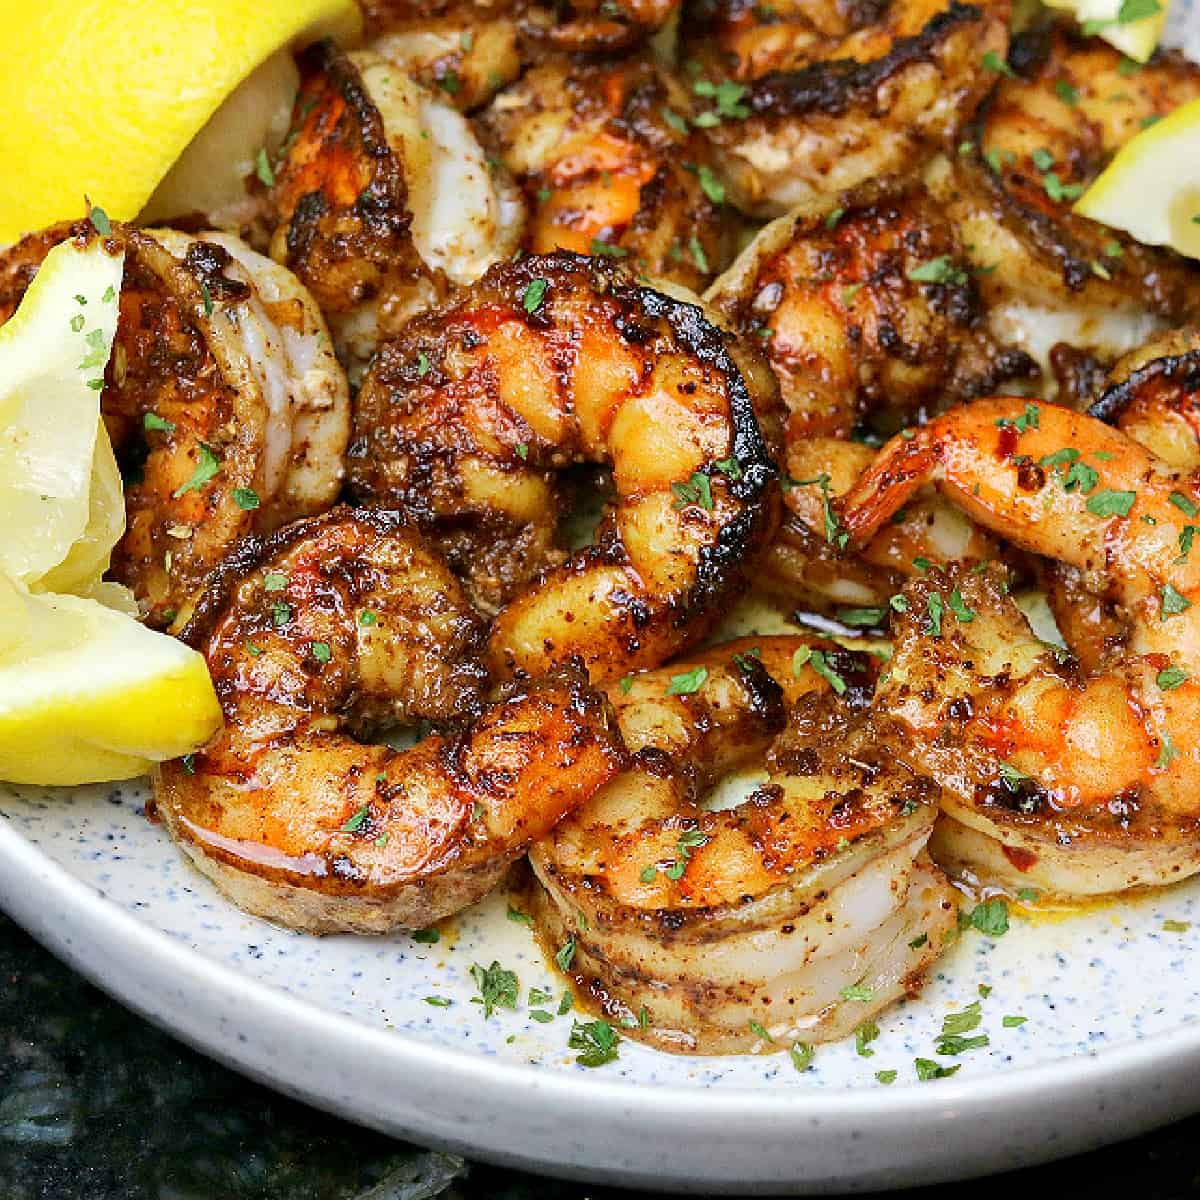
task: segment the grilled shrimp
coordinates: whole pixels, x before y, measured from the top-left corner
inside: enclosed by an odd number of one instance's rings
[[[1177,329],[1120,358],[1088,411],[1090,415],[1115,425],[1176,471],[1193,473],[1200,469],[1200,333]],[[1046,560],[1040,572],[1040,582],[1061,633],[1086,670],[1095,669],[1125,645],[1128,631],[1113,600],[1091,591],[1085,573],[1067,564]]]
[[[620,770],[624,756],[602,700],[588,688],[580,671],[567,668],[512,689],[498,703],[483,707],[482,624],[442,560],[393,514],[337,509],[283,528],[266,540],[250,539],[216,571],[182,637],[205,654],[227,720],[221,733],[195,757],[163,765],[155,779],[156,803],[169,831],[194,864],[240,906],[259,916],[310,932],[375,932],[426,925],[479,899],[527,847]],[[466,716],[460,733],[428,736],[406,752],[355,741],[352,734],[399,721],[450,722]]]
[[[702,117],[736,204],[755,216],[774,217],[819,194],[835,194],[867,180],[919,167],[942,145],[952,144],[993,81],[981,67],[982,58],[1006,53],[1008,0],[964,4],[954,0],[885,0],[878,4],[838,4],[793,0],[754,6],[739,0],[699,0],[683,24],[687,53],[705,68],[693,87],[711,105]]]
[[[1140,68],[1103,42],[1058,24],[1015,37],[1007,65],[1013,77],[1003,77],[953,159],[934,162],[927,173],[930,188],[960,231],[979,281],[991,328],[1001,340],[1020,342],[1045,367],[1056,342],[1094,351],[1109,362],[1142,343],[1158,328],[1194,317],[1200,304],[1200,277],[1195,266],[1168,250],[1144,246],[1125,234],[1071,213],[1071,205],[1123,144],[1148,123],[1200,94],[1200,68],[1173,52],[1161,52]]]
[[[115,342],[101,394],[101,410],[126,481],[127,528],[113,554],[110,576],[132,589],[148,622],[159,627],[184,620],[199,584],[240,537],[328,507],[341,489],[350,418],[347,382],[334,356],[324,321],[310,295],[289,272],[228,234],[208,233],[195,237],[168,230],[144,232],[118,226],[112,235],[127,251]],[[58,226],[25,240],[8,252],[0,314],[15,303],[45,254],[72,230]]]
[[[825,520],[826,503],[846,490],[874,456],[868,448],[845,440],[865,426],[892,430],[951,403],[1036,374],[1036,367],[1024,352],[997,345],[985,330],[977,292],[954,229],[942,218],[919,183],[894,180],[869,183],[842,195],[812,200],[766,227],[706,295],[706,300],[742,336],[759,339],[779,381],[786,412],[787,473],[796,484],[783,493],[791,512],[769,554],[760,584],[790,600],[812,607],[878,604],[898,589],[899,573],[911,575],[913,560],[945,561],[962,556],[993,557],[997,546],[944,501],[928,494],[907,507],[903,519],[885,528],[856,559],[840,554]]]
[[[1089,672],[1038,640],[1007,596],[1005,582],[989,574],[932,574],[907,586],[890,672],[876,699],[910,733],[897,752],[942,784],[947,821],[939,841],[943,859],[1006,883],[1077,896],[1173,881],[1200,870],[1200,753],[1190,735],[1200,717],[1200,686],[1190,677],[1200,659],[1200,561],[1192,551],[1200,497],[1191,475],[1180,475],[1116,429],[1064,408],[1001,397],[974,402],[888,444],[845,499],[843,523],[854,541],[865,541],[921,484],[931,482],[978,522],[1027,550],[1072,566],[1119,609],[1128,628],[1126,643]]]
[[[686,90],[648,56],[634,56],[613,64],[561,59],[530,70],[518,84],[500,94],[482,118],[504,163],[523,186],[531,213],[525,245],[536,254],[560,248],[629,258],[637,270],[699,289],[726,263],[732,250],[733,223],[723,217],[724,188],[711,168],[711,154],[703,138],[686,124],[690,109]]]
[[[273,258],[290,266],[311,289],[332,324],[341,357],[355,369],[366,361],[380,340],[396,332],[403,322],[443,298],[453,285],[470,283],[517,246],[524,211],[513,183],[491,167],[465,118],[377,55],[364,51],[346,55],[326,41],[308,49],[300,59],[302,83],[284,155],[275,170],[272,202],[278,223],[270,245]]]
[[[634,764],[535,845],[530,856],[537,883],[534,913],[544,937],[554,945],[573,944],[572,972],[579,990],[633,1036],[678,1054],[782,1050],[790,1042],[839,1039],[906,993],[912,993],[955,929],[954,893],[923,851],[936,815],[934,785],[895,762],[877,741],[831,707],[833,681],[857,710],[868,704],[874,672],[868,657],[819,640],[773,636],[729,643],[609,690]],[[764,782],[735,808],[713,811],[703,805],[704,794],[729,773],[761,764],[792,703],[801,702],[800,732],[811,735],[800,750],[786,733],[775,745]]]
[[[378,0],[364,0],[369,48],[435,94],[439,94],[461,111],[469,112],[486,103],[495,93],[519,76],[522,65],[520,38],[520,5],[514,0]]]
[[[769,371],[707,321],[700,308],[633,283],[609,261],[560,252],[495,268],[451,307],[414,321],[374,361],[357,400],[350,458],[350,488],[357,499],[399,508],[434,536],[481,604],[496,610],[487,658],[495,672],[538,671],[578,654],[598,680],[659,663],[707,632],[742,582],[743,568],[772,531],[776,498],[771,465],[753,413],[751,389],[770,389]],[[591,545],[562,560],[555,550],[556,471],[583,462],[611,464],[616,494]]]

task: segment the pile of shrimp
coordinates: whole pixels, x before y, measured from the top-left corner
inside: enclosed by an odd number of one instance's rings
[[[226,721],[209,745],[155,773],[156,812],[186,858],[245,911],[308,933],[412,931],[449,918],[502,885],[520,886],[544,946],[567,946],[578,1001],[646,1043],[673,1053],[762,1053],[845,1036],[906,996],[957,939],[963,905],[1031,890],[1065,905],[1200,874],[1200,324],[1200,274],[1195,263],[1074,215],[1070,204],[1136,130],[1200,93],[1200,68],[1165,50],[1141,67],[1056,17],[1012,33],[1008,0],[745,3],[741,0],[366,0],[364,43],[304,49],[290,132],[247,186],[240,228],[209,229],[190,211],[169,228],[114,224],[102,234],[126,254],[119,326],[100,405],[124,478],[128,520],[110,574],[133,591],[144,618],[205,654]],[[0,321],[9,316],[52,245],[103,236],[85,220],[35,232],[0,256]],[[1019,599],[1042,594],[1056,629],[1033,631]],[[732,616],[763,631],[727,641]]]

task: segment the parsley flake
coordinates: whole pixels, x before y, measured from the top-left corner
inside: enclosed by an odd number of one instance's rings
[[[480,993],[479,997],[472,998],[472,1002],[483,1005],[485,1019],[490,1017],[497,1008],[516,1009],[519,980],[514,972],[502,968],[498,961],[494,961],[486,969],[476,962],[470,969],[470,973]]]
[[[549,284],[547,280],[539,277],[531,281],[524,290],[522,302],[525,311],[531,315],[537,312],[542,306]]]
[[[700,689],[708,678],[708,669],[703,666],[697,666],[691,670],[674,675],[669,680],[666,695],[684,695],[694,693]]]
[[[198,491],[219,472],[222,461],[219,455],[205,443],[201,442],[198,445],[198,459],[196,467],[190,479],[172,492],[172,498],[177,499],[190,491]]]
[[[685,483],[673,482],[671,488],[675,498],[672,506],[677,512],[690,505],[697,505],[708,511],[712,511],[714,507],[711,488],[711,482],[708,476],[698,472],[694,472]]]
[[[617,1059],[620,1036],[608,1022],[601,1020],[582,1022],[577,1020],[573,1024],[568,1043],[569,1048],[581,1051],[575,1061],[584,1067],[595,1068]]]

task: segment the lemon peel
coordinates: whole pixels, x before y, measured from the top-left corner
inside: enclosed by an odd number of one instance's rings
[[[279,49],[316,36],[356,37],[362,17],[354,0],[262,0],[251,6],[240,0],[133,0],[114,5],[106,0],[5,0],[0,55],[0,162],[7,164],[0,176],[0,245],[53,222],[79,214],[85,195],[117,219],[134,219],[182,152],[239,83]]]
[[[1179,107],[1128,141],[1073,207],[1077,214],[1125,231],[1144,244],[1168,246],[1189,257],[1200,259],[1200,99]]]

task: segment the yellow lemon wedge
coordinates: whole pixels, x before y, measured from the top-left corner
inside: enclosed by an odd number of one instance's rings
[[[1085,33],[1094,33],[1135,61],[1143,63],[1149,59],[1158,45],[1166,23],[1168,0],[1044,0],[1049,8],[1072,11]]]
[[[13,317],[0,328],[0,780],[50,785],[105,781],[143,774],[153,763],[198,749],[220,726],[221,712],[203,657],[174,639],[145,629],[133,616],[128,591],[100,579],[125,522],[121,480],[100,412],[100,390],[116,329],[123,264],[96,236],[87,245],[67,241],[50,252]]]
[[[100,391],[116,328],[124,257],[108,253],[98,237],[86,246],[67,241],[51,250],[13,317],[0,328],[0,569],[30,589],[85,591],[98,581],[124,528],[124,508],[119,473],[100,415]]]
[[[84,194],[115,218],[134,219],[180,155],[240,82],[281,48],[318,35],[354,38],[362,23],[355,0],[203,0],[123,0],[7,0],[2,9],[0,47],[0,156],[0,245],[39,227],[82,212]]]
[[[130,617],[86,598],[50,594],[30,594],[0,575],[0,779],[24,784],[67,785],[129,778],[145,773],[153,763],[197,750],[221,725],[221,712],[203,657],[177,640],[149,630]]]
[[[1131,139],[1074,205],[1075,213],[1126,232],[1145,244],[1169,246],[1184,255],[1200,259],[1200,99],[1178,108]]]

